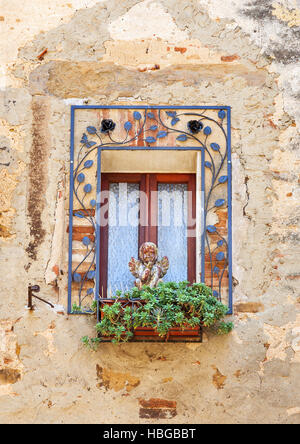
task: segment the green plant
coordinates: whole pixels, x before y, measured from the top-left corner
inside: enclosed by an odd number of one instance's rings
[[[88,309],[81,307],[83,306],[78,305],[75,303],[73,303],[72,308],[72,312],[73,314],[88,313],[95,313],[97,308],[97,301],[94,300],[91,305],[91,307],[87,310]]]
[[[89,336],[85,336],[81,338],[82,343],[87,347],[93,350],[96,350],[97,346],[101,340],[101,339],[97,337],[93,338],[87,337]]]
[[[230,333],[233,329],[234,328],[234,324],[231,322],[225,323],[227,322],[221,322],[218,327],[217,332],[217,334],[222,335]]]
[[[73,303],[72,308],[72,313],[81,313],[83,311],[81,306],[79,306],[75,303]]]
[[[104,304],[102,311],[102,320],[96,324],[96,331],[102,336],[112,338],[112,343],[125,342],[132,338],[134,329],[138,327],[150,327],[155,329],[160,337],[166,337],[170,329],[175,327],[186,328],[201,326],[215,329],[218,334],[228,334],[233,328],[233,323],[221,321],[228,311],[228,307],[223,304],[214,297],[210,288],[201,283],[191,284],[187,282],[170,282],[159,284],[156,288],[144,287],[140,291],[135,287],[123,293],[117,291],[115,302]],[[87,343],[87,338],[82,342]]]

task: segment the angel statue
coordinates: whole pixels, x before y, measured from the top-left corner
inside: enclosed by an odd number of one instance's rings
[[[169,259],[165,256],[158,262],[158,248],[154,243],[150,242],[146,242],[141,245],[139,252],[139,256],[140,260],[137,260],[132,257],[128,265],[129,269],[133,276],[137,278],[135,281],[135,286],[140,290],[144,284],[152,288],[156,287],[162,280],[161,278],[167,273],[169,266]]]

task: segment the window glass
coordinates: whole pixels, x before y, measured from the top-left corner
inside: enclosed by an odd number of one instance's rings
[[[160,256],[168,256],[170,265],[168,272],[164,278],[164,281],[180,281],[187,280],[187,263],[188,259],[187,250],[187,216],[188,200],[187,196],[188,184],[176,184],[158,183],[158,247]]]
[[[139,229],[138,225],[139,209],[139,184],[129,183],[110,183],[109,188],[110,193],[109,200],[108,241],[108,271],[107,296],[110,297],[114,295],[117,290],[125,290],[133,287],[134,283],[134,278],[129,271],[128,267],[128,263],[131,257],[137,257],[138,251],[138,247]]]

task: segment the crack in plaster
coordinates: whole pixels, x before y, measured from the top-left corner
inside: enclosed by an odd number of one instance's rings
[[[64,244],[65,222],[65,178],[62,179],[59,179],[57,189],[58,189],[57,193],[55,213],[54,220],[54,228],[53,235],[51,243],[51,249],[50,256],[45,272],[45,280],[46,284],[56,284],[59,277],[62,264],[62,257]],[[64,171],[59,175],[64,177]]]

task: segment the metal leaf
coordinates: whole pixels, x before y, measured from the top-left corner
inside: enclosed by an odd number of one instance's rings
[[[217,232],[215,231],[217,230],[215,226],[211,225],[207,226],[207,231],[211,233]]]
[[[151,129],[149,130],[154,131],[158,129],[158,126],[156,125],[154,125],[149,128]]]
[[[91,142],[87,142],[86,145],[87,148],[91,148],[92,146],[96,145],[96,142],[90,141]]]
[[[221,176],[219,179],[219,183],[223,183],[227,182],[228,178],[228,176]]]
[[[90,184],[86,184],[84,187],[84,192],[86,193],[90,193],[92,189],[92,185]]]
[[[157,138],[162,138],[166,137],[168,133],[165,131],[161,131],[157,133]]]
[[[86,246],[88,246],[90,243],[91,242],[89,237],[85,236],[84,238],[83,236],[82,243]]]
[[[85,217],[83,213],[81,212],[77,212],[73,215],[80,218],[84,218]]]
[[[84,182],[85,178],[85,175],[82,173],[80,173],[77,177],[77,181],[80,183]]]
[[[175,117],[174,117],[171,122],[172,127],[173,126],[177,124],[180,120],[179,118]]]
[[[88,160],[84,163],[84,167],[87,168],[88,168],[92,167],[93,163],[93,160]]]
[[[95,271],[93,269],[91,272],[90,270],[87,274],[87,278],[90,279],[94,279],[95,275]]]
[[[84,133],[81,140],[82,141],[80,142],[85,144],[88,140],[87,135]]]
[[[223,199],[219,199],[215,202],[215,206],[218,207],[220,207],[224,205],[225,204],[225,200]]]
[[[223,120],[226,116],[226,112],[224,110],[220,110],[218,113],[219,118]]]
[[[213,132],[212,131],[211,127],[208,126],[204,128],[204,134],[208,136],[209,135]]]
[[[141,114],[138,112],[136,111],[133,113],[134,119],[139,120],[142,118]]]
[[[210,162],[206,161],[205,163],[205,167],[212,169],[210,168],[212,168],[212,164]]]
[[[155,141],[157,140],[153,137],[150,136],[146,138],[145,141],[150,144],[153,143],[157,142]]]
[[[78,283],[81,282],[81,275],[78,273],[74,273],[73,276],[73,280]]]
[[[127,121],[124,125],[124,127],[126,131],[130,131],[132,127],[132,123],[129,121]]]
[[[213,150],[215,151],[219,151],[220,150],[220,146],[216,143],[213,143],[210,145]]]
[[[219,252],[216,256],[217,261],[222,261],[225,257],[224,253],[223,252]]]
[[[184,134],[183,134],[177,137],[178,142],[179,141],[186,141],[187,140],[187,136]]]
[[[97,130],[95,127],[91,126],[87,127],[87,132],[90,134],[96,134]]]

